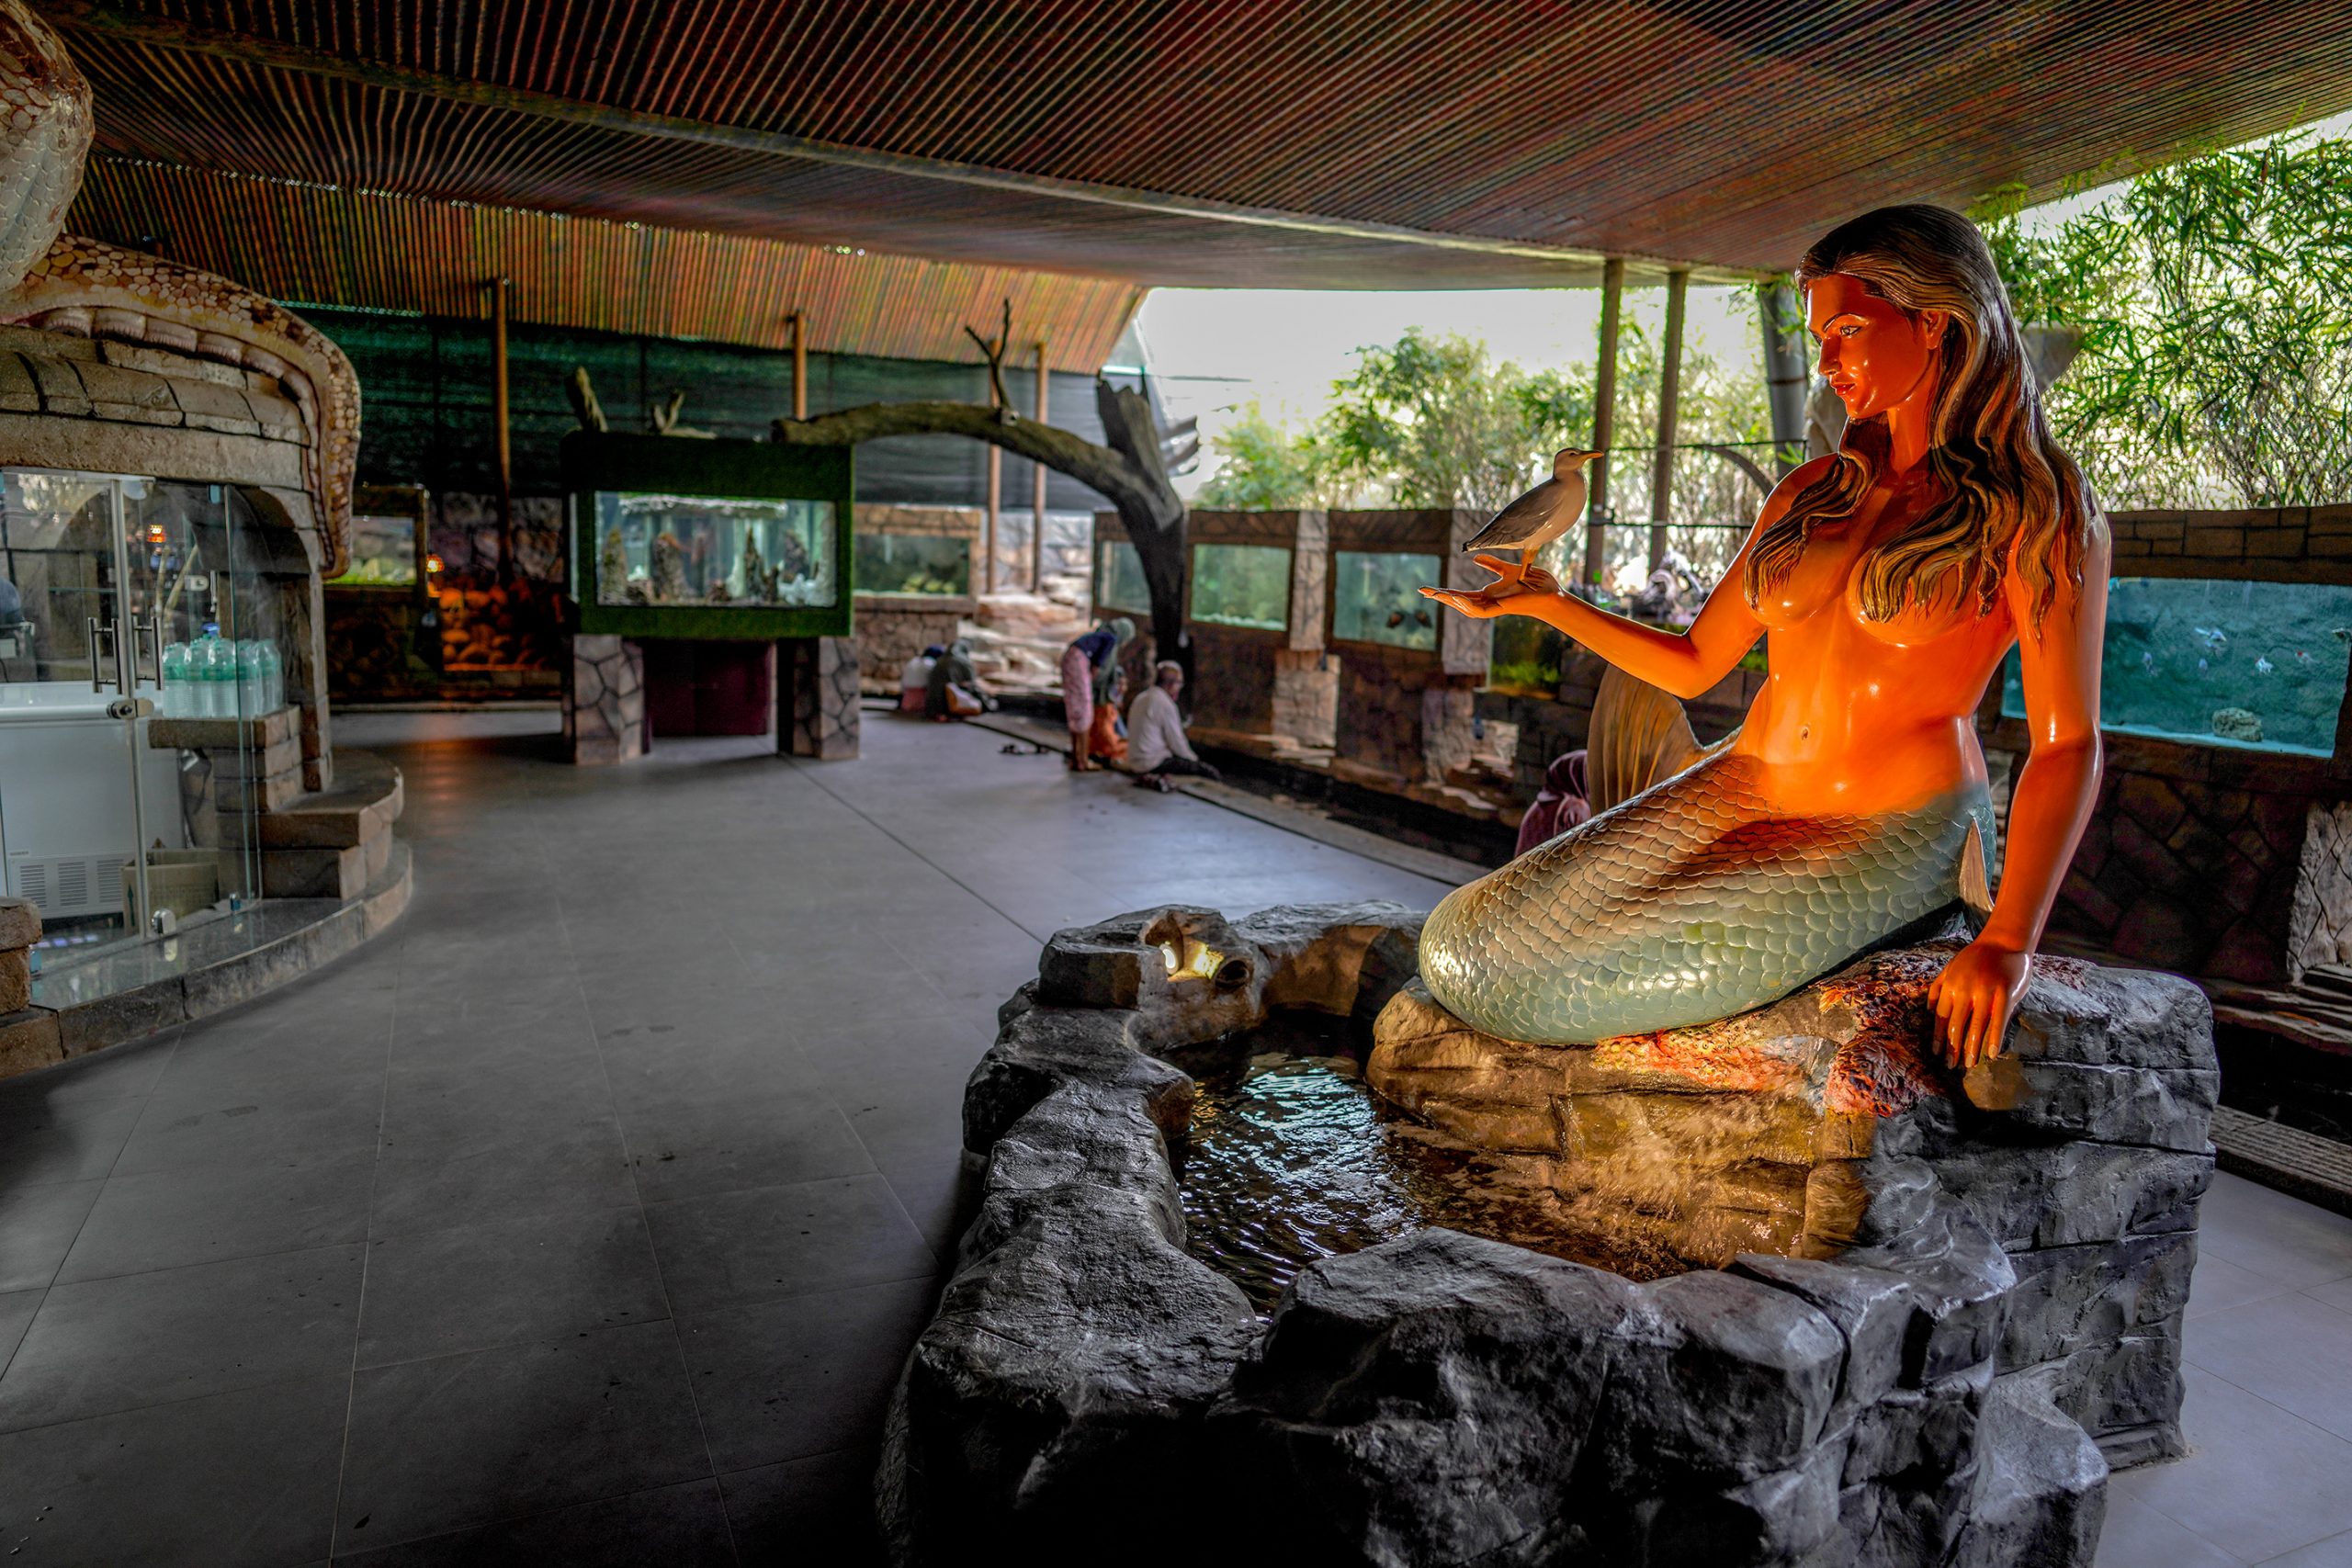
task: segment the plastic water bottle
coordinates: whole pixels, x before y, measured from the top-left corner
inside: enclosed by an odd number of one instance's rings
[[[184,642],[173,642],[164,649],[160,673],[162,686],[158,706],[164,716],[173,717],[186,716],[187,693],[186,683],[188,678],[188,648]]]
[[[206,623],[204,639],[191,651],[197,685],[196,717],[234,717],[234,651],[220,637],[217,624]]]
[[[276,712],[284,704],[283,664],[273,641],[260,638],[256,643],[261,678],[261,712]]]
[[[254,639],[240,639],[234,644],[238,701],[241,716],[255,716],[266,711],[264,704],[264,685],[261,666],[260,643]]]

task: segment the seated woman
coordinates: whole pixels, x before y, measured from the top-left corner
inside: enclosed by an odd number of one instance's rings
[[[1702,1023],[1769,1003],[1984,886],[1983,853],[1994,827],[1973,715],[2009,648],[2019,647],[2033,750],[2013,790],[2002,886],[1979,932],[1932,984],[1939,1047],[1959,1066],[1995,1055],[2096,794],[2101,761],[2097,709],[2109,548],[2105,522],[2076,467],[2049,435],[2001,282],[1984,240],[1966,220],[1939,208],[1909,205],[1865,214],[1825,236],[1800,265],[1822,372],[1850,414],[1841,450],[1802,466],[1777,486],[1736,558],[1685,636],[1642,626],[1567,596],[1544,571],[1480,557],[1501,579],[1480,592],[1422,591],[1465,614],[1536,615],[1637,679],[1687,699],[1713,687],[1768,630],[1769,673],[1737,736],[1681,772],[1445,897],[1425,924],[1420,969],[1433,997],[1476,1028],[1513,1040],[1567,1043]]]
[[[975,716],[994,707],[993,697],[978,677],[968,641],[959,638],[948,646],[929,672],[924,712],[934,723]]]

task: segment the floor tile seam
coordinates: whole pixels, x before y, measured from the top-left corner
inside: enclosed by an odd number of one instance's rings
[[[5,1376],[48,1305],[47,1292],[53,1289],[87,1227],[90,1219],[105,1198],[107,1187],[111,1182],[115,1168],[144,1117],[154,1092],[152,1088],[140,1097],[141,1111],[108,1165],[107,1172],[97,1178],[83,1177],[76,1180],[97,1179],[100,1185],[88,1208],[85,1210],[73,1236],[66,1244],[42,1289],[45,1293],[6,1360],[0,1360],[0,1378]],[[173,1038],[154,1080],[159,1084],[170,1069],[185,1039],[187,1024],[173,1025]],[[37,1183],[29,1185],[62,1185],[65,1183]]]
[[[693,1477],[645,1486],[480,1521],[428,1534],[379,1541],[349,1551],[336,1550],[326,1562],[330,1564],[356,1562],[368,1553],[402,1547],[421,1546],[501,1527],[550,1517],[580,1508],[618,1503],[709,1480],[724,1512],[725,1494],[718,1472],[707,1477]]]
[[[493,1341],[383,1360],[357,1362],[354,1375],[379,1372],[526,1346],[567,1346],[591,1335],[634,1329],[675,1319],[665,1302],[662,1313],[626,1322],[603,1323],[587,1328],[572,1327],[551,1333],[544,1330],[516,1335]]]
[[[639,1176],[634,1148],[627,1124],[621,1119],[609,1061],[598,1038],[596,1058],[621,1144],[625,1169],[636,1200],[642,1236],[653,1268],[656,1289],[672,1332],[672,1343],[679,1372],[694,1416],[707,1470],[715,1482],[718,1472],[715,1451],[694,1380],[661,1251]],[[727,1519],[721,1493],[721,1517],[726,1523],[729,1553],[740,1561],[741,1553],[730,1520]],[[589,1005],[585,978],[578,980],[582,1006]],[[557,916],[560,925],[566,922],[560,905]],[[564,939],[568,948],[570,943],[569,924],[565,925]]]
[[[75,1289],[86,1285],[100,1285],[157,1274],[168,1274],[194,1269],[211,1268],[265,1258],[297,1258],[308,1253],[322,1253],[366,1246],[364,1240],[317,1243],[271,1251],[243,1253],[142,1269],[128,1269],[117,1273],[91,1275],[69,1280],[54,1280],[43,1289],[52,1291]]]
[[[21,1427],[0,1427],[0,1436],[14,1437],[51,1430],[82,1423],[173,1408],[207,1399],[223,1398],[312,1382],[325,1382],[334,1377],[333,1371],[314,1371],[267,1378],[254,1382],[103,1410],[81,1413],[51,1421],[40,1422]]]
[[[674,1325],[729,1313],[848,1292],[914,1284],[934,1284],[943,1286],[949,1281],[949,1265],[938,1263],[921,1272],[860,1280],[854,1284],[826,1284],[800,1290],[781,1291],[772,1294],[760,1294],[731,1302],[724,1305],[697,1307],[670,1319]],[[918,1228],[915,1233],[928,1252],[929,1244]]]
[[[24,1328],[20,1331],[16,1344],[6,1358],[0,1358],[0,1380],[4,1380],[16,1357],[20,1353],[25,1340],[30,1337],[32,1328],[46,1303],[48,1292],[53,1287],[47,1284],[38,1286],[28,1286],[18,1291],[6,1292],[6,1295],[17,1295],[38,1291],[42,1293],[42,1299],[35,1303],[33,1314],[26,1321]]]
[[[390,1101],[391,1057],[398,1034],[401,1009],[397,987],[385,1002],[384,1066],[380,1079],[375,1156],[370,1161],[361,1240],[361,1268],[357,1306],[352,1320],[352,1352],[345,1374],[345,1410],[337,1458],[337,1476],[327,1524],[329,1556],[331,1562],[340,1530],[341,1505],[347,1473],[356,1410],[360,1349],[366,1321],[367,1290],[375,1246],[371,1224],[383,1161],[384,1134]],[[408,949],[400,951],[404,964]]]
[[[975,886],[962,879],[945,866],[912,846],[886,824],[838,792],[823,777],[820,764],[812,763],[805,766],[796,758],[793,766],[808,774],[818,787],[872,826],[910,855],[962,889],[1019,931],[1035,937],[1022,922]]]
[[[2248,1568],[2265,1568],[2265,1565],[2281,1562],[2287,1558],[2313,1546],[2326,1542],[2352,1539],[2352,1529],[2345,1529],[2314,1538],[2251,1563]],[[721,1489],[722,1506],[724,1502],[724,1488],[722,1481]]]

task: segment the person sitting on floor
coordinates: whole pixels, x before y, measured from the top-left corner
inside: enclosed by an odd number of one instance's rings
[[[1089,759],[1089,737],[1092,733],[1094,710],[1106,699],[1108,677],[1118,665],[1120,653],[1136,634],[1132,619],[1123,616],[1109,620],[1070,642],[1062,654],[1060,664],[1067,727],[1072,741],[1068,763],[1073,771],[1091,771],[1094,765]]]
[[[1587,751],[1582,748],[1556,756],[1547,769],[1544,784],[1520,826],[1514,854],[1521,854],[1589,819],[1590,813],[1587,777]]]
[[[943,722],[973,716],[994,708],[994,701],[978,678],[967,640],[956,639],[936,661],[930,673],[924,712],[933,721]]]
[[[929,645],[921,653],[905,660],[900,672],[900,712],[919,716],[925,710],[931,671],[938,660],[945,651],[942,645]]]
[[[1197,758],[1186,736],[1176,699],[1185,682],[1182,666],[1174,660],[1160,660],[1155,668],[1155,684],[1137,694],[1127,714],[1127,764],[1138,775],[1137,783],[1168,792],[1173,789],[1173,775],[1182,774],[1220,779],[1218,770]]]
[[[1103,699],[1096,705],[1084,743],[1091,761],[1109,768],[1124,765],[1128,750],[1120,717],[1120,705],[1125,694],[1125,671],[1115,664],[1109,669],[1103,687]]]

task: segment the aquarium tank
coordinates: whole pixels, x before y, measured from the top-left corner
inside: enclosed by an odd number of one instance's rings
[[[970,592],[972,544],[967,537],[935,535],[909,535],[861,532],[854,538],[854,579],[859,593],[902,595],[965,596]]]
[[[1209,624],[1279,631],[1287,627],[1291,570],[1291,550],[1278,546],[1200,544],[1193,550],[1191,618]]]
[[[1555,695],[1562,677],[1566,638],[1557,629],[1533,616],[1514,615],[1497,617],[1492,624],[1488,680],[1489,686],[1523,694]]]
[[[2325,756],[2331,754],[2352,655],[2352,588],[2301,583],[2117,578],[2109,583],[2100,697],[2102,728],[2198,743],[2233,745]],[[2018,658],[2014,649],[2005,663],[2003,713],[2018,718],[2026,715]]]
[[[1335,553],[1331,589],[1333,638],[1434,651],[1438,646],[1437,603],[1419,594],[1419,587],[1440,583],[1442,565],[1436,555],[1376,553],[1341,550]]]
[[[595,493],[596,604],[608,606],[787,607],[829,606],[837,603],[833,502],[818,500],[713,497],[663,493],[601,491]]]
[[[1097,609],[1110,608],[1149,610],[1150,599],[1139,556],[1133,545],[1125,540],[1098,541],[1094,586],[1094,603]]]
[[[413,585],[416,581],[418,518],[412,516],[354,513],[349,523],[349,567],[343,575],[328,581],[340,584],[372,585]]]

